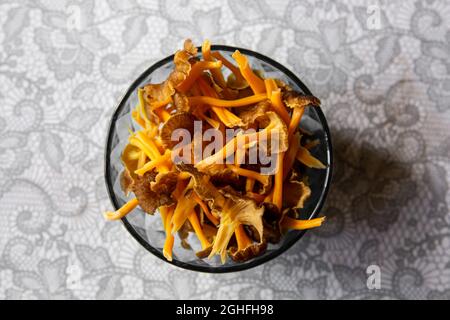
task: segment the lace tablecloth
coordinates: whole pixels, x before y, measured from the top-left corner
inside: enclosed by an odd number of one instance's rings
[[[138,298],[243,298],[326,298],[450,298],[450,217],[449,213],[450,149],[450,4],[443,1],[276,1],[244,0],[214,1],[97,1],[3,0],[0,6],[0,298]],[[323,213],[330,217],[324,227],[309,233],[291,249],[277,259],[249,271],[219,275],[190,272],[173,267],[154,257],[138,245],[119,223],[106,223],[100,213],[111,207],[106,194],[103,176],[103,148],[108,121],[118,100],[135,77],[154,62],[177,49],[188,36],[200,44],[205,37],[216,43],[245,47],[262,52],[291,68],[322,101],[332,132],[336,161],[333,186]],[[368,266],[380,271],[380,289],[368,288]]]

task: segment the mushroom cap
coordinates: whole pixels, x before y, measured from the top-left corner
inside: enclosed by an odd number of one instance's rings
[[[174,56],[174,63],[175,67],[169,76],[164,82],[157,84],[149,84],[144,87],[146,101],[151,105],[154,102],[158,102],[165,101],[175,93],[175,87],[185,80],[189,73],[191,69],[191,65],[190,60],[195,57],[197,53],[197,49],[189,38],[184,43],[184,48],[176,52]]]
[[[309,105],[315,106],[319,107],[321,104],[320,100],[316,97],[311,95],[303,95],[295,91],[291,90],[289,91],[285,91],[283,94],[283,100],[286,106],[292,109],[292,108],[305,107]]]
[[[243,250],[239,250],[235,247],[231,247],[228,252],[233,261],[239,262],[243,262],[249,260],[262,254],[266,251],[267,247],[267,242],[262,242],[260,243],[254,243],[248,246],[244,249]]]
[[[179,129],[183,129],[188,131],[192,138],[194,131],[194,125],[195,117],[191,114],[186,112],[182,112],[173,115],[164,123],[160,130],[160,135],[163,146],[169,149],[171,149],[180,142],[172,139],[172,135],[175,130]]]
[[[157,176],[156,171],[152,170],[152,171],[147,172],[142,176],[137,176],[137,177],[133,186],[133,191],[137,198],[140,206],[143,210],[149,214],[153,214],[156,210],[158,208],[162,206],[168,206],[174,203],[174,200],[171,195],[175,187],[176,183],[173,183],[173,172],[170,172],[164,175],[160,175],[157,182],[155,181]],[[153,191],[152,189],[159,191],[157,192]]]
[[[308,186],[302,181],[291,180],[284,183],[283,190],[289,190],[289,192],[283,192],[283,207],[293,209],[300,209],[304,207],[305,203],[309,198],[311,194],[311,190],[309,186]]]
[[[133,191],[133,187],[135,180],[137,176],[134,172],[137,168],[138,162],[138,158],[130,156],[134,153],[141,152],[137,147],[130,145],[132,144],[127,144],[123,151],[121,155],[121,161],[124,166],[124,170],[120,173],[120,182],[121,188],[126,195]]]

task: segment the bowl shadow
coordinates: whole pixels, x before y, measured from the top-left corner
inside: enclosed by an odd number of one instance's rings
[[[330,188],[328,200],[324,207],[324,213],[333,208],[338,208],[344,216],[349,218],[355,226],[365,223],[376,232],[384,232],[388,230],[389,226],[402,218],[401,214],[410,199],[417,194],[417,189],[412,164],[396,160],[395,146],[379,148],[367,140],[355,142],[355,137],[348,132],[333,131],[334,155],[333,182]],[[329,222],[333,222],[332,218],[337,215],[331,211]]]

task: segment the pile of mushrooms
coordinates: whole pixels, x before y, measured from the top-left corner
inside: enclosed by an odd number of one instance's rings
[[[301,129],[300,122],[306,107],[320,107],[320,99],[298,93],[278,79],[265,79],[262,73],[251,68],[246,57],[237,50],[232,56],[237,65],[233,64],[218,52],[212,51],[208,40],[203,43],[200,56],[197,49],[190,40],[186,40],[183,48],[174,54],[174,69],[164,83],[148,84],[138,90],[139,103],[132,112],[133,121],[140,126],[140,130],[130,131],[129,141],[122,153],[121,159],[124,167],[120,180],[122,189],[127,195],[131,193],[135,196],[115,212],[106,212],[105,217],[109,220],[121,219],[139,205],[148,214],[160,213],[166,236],[163,253],[168,260],[173,260],[174,235],[179,234],[183,248],[192,249],[187,240],[190,233],[194,233],[203,248],[195,254],[200,258],[219,256],[223,264],[228,256],[235,261],[242,262],[263,254],[269,243],[278,243],[284,233],[291,229],[301,230],[321,226],[325,217],[308,220],[298,220],[299,214],[312,193],[308,183],[308,177],[304,175],[305,167],[322,169],[326,166],[310,153],[319,142],[310,138],[307,132]],[[209,146],[202,135],[208,130],[215,130],[215,136],[221,138],[224,143],[220,148],[212,149],[209,156],[196,159],[194,148],[203,155]],[[268,170],[267,163],[248,161],[254,151],[260,148],[275,161],[274,170]],[[192,140],[182,144],[174,137],[176,132],[186,132]],[[226,137],[227,129],[235,129],[236,136]],[[201,131],[196,133],[196,122],[201,124]],[[228,70],[229,75],[225,77],[223,70]]]

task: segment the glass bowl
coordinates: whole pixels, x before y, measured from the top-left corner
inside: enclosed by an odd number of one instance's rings
[[[162,251],[165,237],[159,213],[148,215],[138,207],[122,219],[123,224],[133,237],[146,249],[159,258],[167,262],[182,268],[198,271],[216,273],[238,271],[251,268],[262,264],[276,257],[288,249],[304,235],[305,231],[292,230],[283,236],[278,244],[270,244],[264,254],[245,262],[235,262],[228,258],[226,264],[221,264],[219,257],[208,259],[198,259],[194,252],[200,249],[200,244],[193,234],[187,239],[194,250],[184,250],[177,236],[173,250],[173,261],[167,261],[164,257]],[[136,128],[131,116],[131,109],[135,107],[138,101],[137,89],[147,83],[156,83],[164,81],[173,68],[173,54],[153,65],[137,78],[129,88],[117,107],[110,122],[106,145],[105,158],[105,177],[107,189],[113,207],[118,210],[128,199],[120,188],[119,175],[123,168],[120,158],[121,153],[127,141],[130,128]],[[319,139],[320,143],[311,152],[328,167],[322,170],[312,169],[306,169],[306,174],[309,178],[312,193],[301,213],[302,218],[309,219],[317,216],[323,205],[330,185],[332,166],[332,149],[329,129],[324,115],[321,109],[311,107],[306,109],[301,121],[300,126],[312,134],[314,139]],[[211,50],[218,50],[227,58],[231,60],[231,54],[237,49],[248,57],[252,68],[263,71],[265,76],[278,78],[284,81],[294,89],[305,94],[311,94],[307,87],[288,69],[275,61],[261,54],[245,49],[220,45],[214,45]]]

